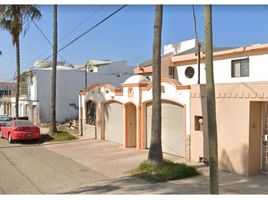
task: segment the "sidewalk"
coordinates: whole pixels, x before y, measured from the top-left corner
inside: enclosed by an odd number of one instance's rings
[[[59,191],[60,194],[128,194],[132,195],[137,194],[200,194],[209,194],[209,177],[206,175],[200,175],[196,177],[179,180],[171,181],[163,183],[152,184],[142,180],[132,177],[123,177],[99,183],[91,184],[78,187],[74,189],[67,189],[63,191]],[[268,175],[263,174],[258,176],[248,177],[236,175],[229,173],[224,172],[220,172],[220,194],[268,194]]]
[[[76,188],[67,188],[57,193],[66,194],[209,194],[209,183],[208,168],[201,165],[197,166],[202,175],[190,178],[162,183],[152,184],[142,180],[133,177],[129,177],[128,171],[135,168],[143,161],[147,159],[148,150],[125,149],[120,145],[108,141],[90,140],[79,141],[59,144],[44,145],[44,147],[67,157],[75,161],[108,177],[109,180],[97,183],[80,186]],[[268,175],[264,174],[256,176],[242,176],[220,171],[219,181],[220,179],[220,194],[268,194]],[[164,154],[165,158],[178,162],[182,162],[181,158],[174,156]]]

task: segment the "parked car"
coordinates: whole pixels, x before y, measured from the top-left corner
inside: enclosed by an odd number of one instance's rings
[[[7,116],[0,116],[0,129],[1,131],[1,127],[6,125],[7,122],[12,120],[12,118]]]
[[[0,132],[0,137],[6,138],[11,143],[16,140],[38,140],[40,137],[40,128],[34,125],[33,124],[33,123],[27,120],[11,120],[13,121],[8,121],[4,127],[3,126]]]

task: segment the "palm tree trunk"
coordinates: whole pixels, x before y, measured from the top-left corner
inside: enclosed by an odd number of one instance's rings
[[[56,77],[57,68],[56,70],[57,64],[57,5],[54,5],[53,8],[53,56],[52,71],[52,75],[51,94],[51,105],[50,124],[50,132],[51,134],[55,134],[57,132],[56,123],[56,79],[57,75]]]
[[[217,135],[216,112],[215,94],[215,90],[213,74],[213,43],[212,26],[211,5],[205,5],[204,13],[205,19],[205,38],[206,70],[206,86],[207,108],[207,121],[208,125],[209,147],[209,157],[210,179],[210,194],[219,194],[218,171],[218,158]]]
[[[152,123],[150,147],[148,157],[148,161],[153,165],[161,165],[163,162],[163,160],[161,134],[161,127],[162,129],[161,122],[161,41],[162,21],[163,9],[163,5],[156,5],[155,8],[154,30],[153,51],[153,78],[152,82],[153,86],[153,90],[152,111]]]
[[[20,44],[19,37],[18,35],[16,42],[15,40],[16,50],[16,61],[17,77],[16,94],[15,110],[16,114],[16,119],[18,119],[19,115],[19,105],[20,89]]]

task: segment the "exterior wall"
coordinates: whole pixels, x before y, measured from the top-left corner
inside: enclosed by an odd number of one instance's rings
[[[191,40],[184,41],[176,44],[169,44],[164,46],[164,54],[172,52],[174,52],[174,54],[177,54],[190,49],[195,47],[196,43],[196,40],[195,39],[191,39]]]
[[[173,66],[173,64],[170,59],[170,57],[167,58],[162,60],[161,63],[161,67],[162,65],[161,70],[161,77],[164,78],[169,78],[169,67],[172,66]],[[176,75],[178,75],[176,71],[176,69],[175,67],[174,76],[175,76],[174,79],[178,80],[178,76]]]
[[[57,70],[57,94],[56,101],[57,105],[56,109],[57,115],[56,121],[61,122],[67,119],[72,119],[78,117],[78,100],[77,95],[80,90],[84,89],[85,86],[84,71],[76,70]],[[50,101],[51,79],[51,71],[47,69],[36,69],[32,71],[36,74],[36,88],[32,87],[31,91],[33,95],[30,98],[34,99],[35,91],[37,91],[37,98],[39,102],[40,108],[40,122],[49,122],[50,105]],[[92,73],[88,72],[88,76],[87,81],[89,86],[94,83],[99,83],[103,82],[110,83],[114,85],[118,85],[122,82],[129,77],[129,75],[125,75],[118,77],[114,75],[108,75],[104,74]]]
[[[250,102],[258,102],[267,101],[268,97],[267,87],[268,83],[245,83],[241,84],[217,84],[215,88],[216,96],[216,109],[217,121],[218,143],[219,168],[225,170],[244,175],[256,174],[258,171],[252,167],[252,163],[256,163],[260,161],[260,155],[252,155],[251,151],[260,148],[258,142],[251,142],[250,135],[252,132],[252,127],[255,127],[257,122],[252,122],[250,119],[251,112],[250,111]],[[208,139],[206,121],[206,106],[205,89],[204,85],[199,86],[194,84],[191,88],[191,99],[190,97],[191,105],[191,161],[198,161],[200,156],[208,158]],[[195,116],[204,116],[203,120],[204,124],[203,131],[195,131]]]
[[[113,62],[108,65],[99,66],[97,71],[99,72],[97,73],[113,74],[123,73],[127,73],[131,74],[133,73],[133,69],[127,66],[127,61],[120,61],[118,62]]]
[[[81,109],[79,113],[79,119],[81,120],[82,117],[83,128],[82,126],[83,131],[83,135],[88,138],[95,139],[102,139],[102,134],[101,132],[103,124],[102,121],[102,110],[103,104],[104,102],[115,101],[122,103],[123,101],[122,96],[118,96],[114,93],[116,92],[111,91],[111,88],[107,88],[104,84],[99,84],[99,86],[94,87],[94,88],[85,94],[80,96],[82,103],[78,102]],[[97,107],[96,112],[96,125],[94,126],[86,124],[86,103],[90,100],[91,100],[95,102]],[[81,125],[79,128],[80,134],[81,136]]]
[[[265,63],[267,63],[268,59],[268,54],[264,54],[260,55],[254,55],[246,57],[224,58],[226,59],[218,60],[214,60],[214,79],[215,83],[230,83],[251,82],[268,81],[268,79],[266,75],[268,73],[268,69]],[[184,85],[190,85],[197,84],[198,73],[197,68],[197,64],[188,64],[190,65],[185,65],[177,66],[178,76],[179,78],[179,82]],[[249,58],[249,77],[231,77],[231,61],[234,60],[238,59],[242,59],[244,58]],[[191,66],[195,69],[195,73],[194,76],[190,79],[185,76],[185,70],[187,66]],[[200,73],[200,80],[201,84],[204,84],[206,80],[205,70],[205,66],[203,62],[200,67],[201,68]]]
[[[80,99],[82,99],[82,103],[80,103],[81,108],[79,116],[83,124],[82,128],[84,133],[83,134],[90,138],[103,139],[104,121],[104,108],[105,104],[113,101],[117,102],[122,103],[123,109],[123,130],[124,134],[123,139],[123,146],[125,147],[136,146],[137,149],[146,149],[146,138],[144,126],[144,115],[146,104],[147,103],[152,101],[152,92],[151,83],[146,82],[144,83],[136,83],[132,84],[124,83],[122,84],[123,88],[121,93],[119,90],[121,90],[110,85],[104,84],[96,84],[92,86],[80,93]],[[176,103],[180,105],[184,106],[186,119],[186,129],[184,133],[189,135],[190,129],[190,112],[189,99],[190,95],[189,88],[190,87],[178,88],[178,82],[175,83],[169,79],[170,80],[163,80],[162,85],[163,89],[162,98],[165,101]],[[90,129],[86,123],[85,117],[86,115],[86,103],[90,100],[94,101],[97,105],[96,114],[96,125],[94,130]],[[129,126],[135,124],[136,124],[135,128],[136,130],[134,136],[132,131],[129,130]],[[130,118],[136,121],[129,124],[127,123]],[[133,109],[135,109],[135,117],[131,115],[133,115]],[[135,138],[136,142],[130,139],[130,137]],[[80,129],[81,132],[81,126]]]

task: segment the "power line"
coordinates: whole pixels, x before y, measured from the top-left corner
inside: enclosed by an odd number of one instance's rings
[[[106,17],[95,25],[86,31],[81,34],[71,41],[58,50],[57,53],[58,53],[69,46],[82,37],[88,33],[93,30],[100,25],[110,18],[121,10],[128,5],[124,5],[122,6],[118,9],[112,13],[108,16]],[[45,61],[51,57],[53,55],[51,55],[46,58],[43,60]]]
[[[105,7],[103,6],[102,6],[98,8],[91,14],[80,23],[77,25],[71,30],[66,34],[58,41],[60,41],[64,39],[80,27],[82,26],[80,25],[82,25],[94,16],[101,10]]]
[[[196,20],[195,7],[193,4],[192,7],[193,16],[194,24],[194,29],[195,39],[198,41],[197,29],[196,24]]]
[[[98,12],[106,6],[103,6],[101,7],[96,10],[95,11],[94,13],[90,15],[79,24],[74,27],[74,28],[61,38],[60,37],[59,42],[61,41],[73,32],[83,24],[90,19]],[[47,49],[41,53],[37,56],[36,57],[36,58],[32,60],[34,61],[31,61],[31,63],[36,60],[51,50],[50,48],[48,49]],[[29,66],[30,64],[30,63],[28,64]]]
[[[196,6],[192,5],[193,12],[194,28],[194,32],[196,41],[196,45],[195,45],[197,48],[197,57],[198,55],[197,59],[198,73],[198,78],[197,83],[200,84],[200,58],[201,60],[200,55],[201,43],[199,42],[198,37],[196,23],[196,18],[195,7]]]
[[[52,47],[53,47],[52,43],[50,41],[41,29],[36,23],[33,19],[31,19],[34,24],[39,31],[45,39],[50,45]],[[63,58],[61,54],[58,53],[58,54],[64,61],[70,64],[68,61],[65,61],[67,60]],[[28,12],[27,14],[30,16]]]

